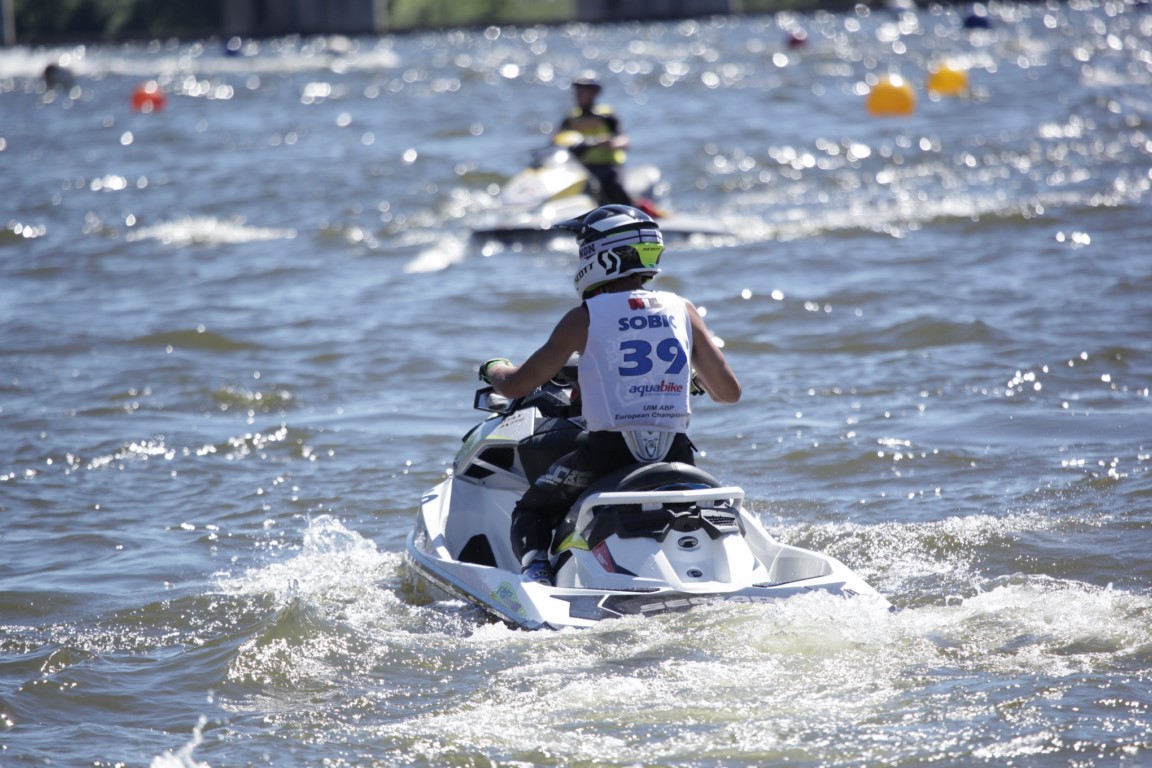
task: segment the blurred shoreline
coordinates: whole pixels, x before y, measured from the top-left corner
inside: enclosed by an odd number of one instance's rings
[[[568,24],[607,24],[674,21],[678,19],[757,16],[785,12],[842,12],[858,7],[895,12],[917,7],[911,0],[893,0],[889,3],[852,2],[848,0],[732,0],[726,3],[707,2],[635,3],[606,3],[598,12],[578,7],[576,2],[489,2],[478,0],[448,3],[434,1],[377,3],[374,20],[350,20],[347,14],[326,19],[318,15],[284,12],[278,18],[256,21],[223,0],[193,4],[173,4],[154,9],[159,0],[121,0],[111,3],[84,2],[65,4],[63,0],[8,0],[14,3],[15,31],[13,39],[15,46],[38,47],[79,44],[120,44],[158,40],[192,40],[240,38],[261,39],[298,35],[308,37],[338,35],[364,37],[498,26],[560,26]],[[932,7],[942,8],[954,5],[969,9],[973,3],[932,3]],[[727,5],[728,11],[716,12],[717,5]]]

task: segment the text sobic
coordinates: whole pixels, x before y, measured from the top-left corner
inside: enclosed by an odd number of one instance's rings
[[[657,315],[641,316],[621,317],[618,321],[618,331],[625,331],[631,329],[638,330],[649,328],[663,328],[667,327],[676,328],[675,318],[669,316]]]

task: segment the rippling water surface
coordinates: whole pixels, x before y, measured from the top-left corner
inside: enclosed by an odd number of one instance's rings
[[[1152,478],[1152,256],[1152,16],[1142,4],[994,5],[992,29],[967,31],[956,11],[822,13],[615,26],[472,30],[368,39],[285,39],[249,43],[240,57],[210,43],[0,51],[0,513],[0,763],[4,765],[462,765],[1137,766],[1152,761]],[[661,283],[704,307],[746,389],[738,406],[698,405],[693,431],[705,468],[743,487],[778,537],[840,557],[904,610],[812,596],[769,607],[718,607],[580,632],[524,633],[489,624],[465,605],[432,600],[407,580],[400,553],[421,492],[443,477],[468,426],[476,363],[495,354],[523,358],[572,302],[570,243],[480,243],[468,230],[569,106],[568,78],[594,65],[635,144],[630,161],[661,166],[676,209],[721,220],[734,237],[680,242],[666,252]],[[917,109],[907,117],[872,118],[864,108],[867,89],[892,71],[916,85]],[[924,92],[925,73],[941,61],[968,72],[970,95],[940,98]],[[132,89],[153,77],[168,94],[167,108],[144,115],[129,108]],[[49,61],[67,64],[75,82],[46,90],[39,76]],[[803,48],[785,44],[796,29],[809,35]]]

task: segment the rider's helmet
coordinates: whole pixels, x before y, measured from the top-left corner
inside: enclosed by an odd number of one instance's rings
[[[619,278],[637,274],[652,277],[659,274],[658,262],[664,248],[663,238],[658,225],[648,214],[630,206],[612,204],[600,207],[575,219],[558,222],[555,227],[575,231],[579,248],[579,266],[574,279],[577,294],[582,299],[587,298],[592,291]]]
[[[602,89],[602,84],[596,72],[591,70],[585,70],[572,80],[572,85],[578,87],[585,87],[592,88],[598,91]]]

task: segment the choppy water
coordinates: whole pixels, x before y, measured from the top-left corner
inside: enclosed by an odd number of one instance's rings
[[[787,15],[662,24],[466,31],[378,39],[264,41],[231,58],[215,43],[0,52],[0,765],[106,765],[1135,766],[1152,762],[1152,405],[1152,133],[1152,12],[1120,2],[992,7],[993,30],[965,32],[957,12]],[[673,206],[728,222],[737,237],[670,248],[660,282],[704,307],[746,389],[739,406],[698,406],[693,432],[708,470],[741,486],[780,539],[836,554],[905,610],[812,597],[765,608],[720,607],[572,633],[523,633],[488,624],[461,604],[429,602],[406,582],[400,553],[421,492],[442,478],[468,426],[476,363],[490,355],[525,356],[570,303],[571,247],[556,242],[504,247],[470,241],[468,226],[568,107],[567,77],[594,64],[635,143],[631,161],[659,164],[672,186]],[[895,68],[918,87],[918,109],[906,118],[873,119],[864,111],[864,85]],[[922,88],[928,65],[943,58],[968,68],[972,96],[931,100]],[[166,110],[142,115],[128,108],[133,88],[157,76],[170,97]],[[71,90],[44,91],[39,72],[62,56],[77,77]],[[796,27],[810,34],[801,50],[784,45]]]

